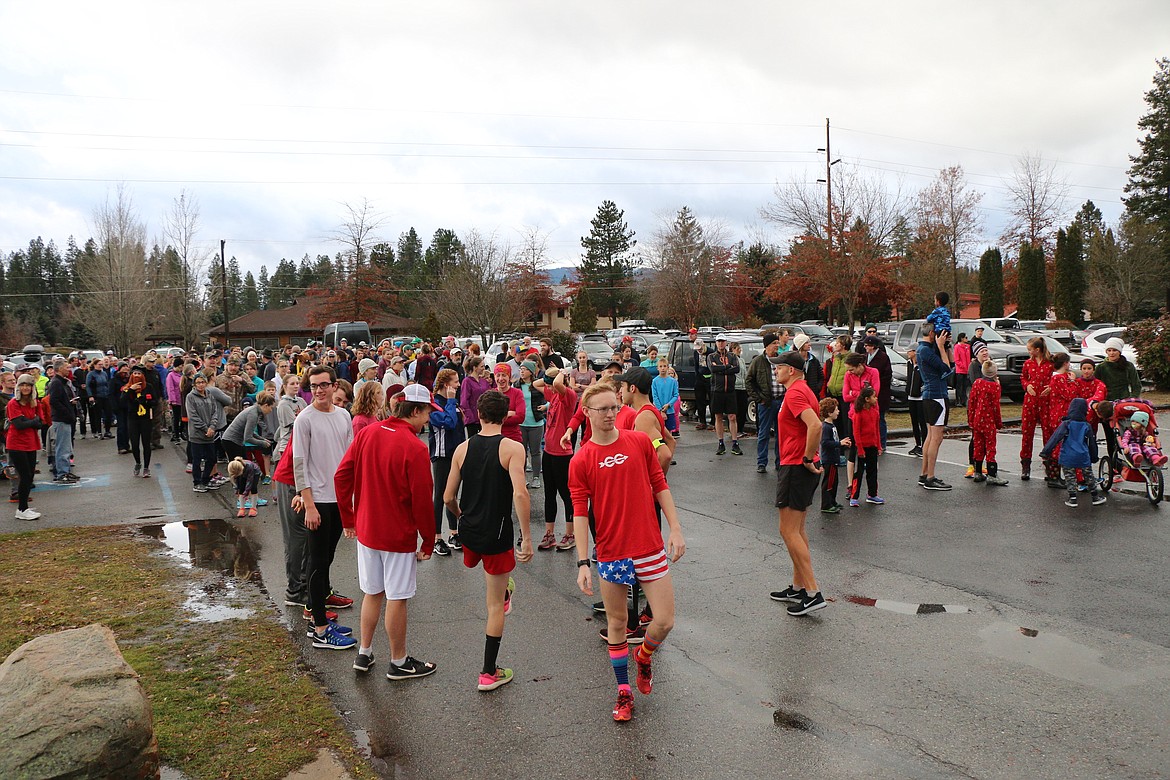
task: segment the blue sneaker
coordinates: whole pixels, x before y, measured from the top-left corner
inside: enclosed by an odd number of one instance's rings
[[[339,634],[347,637],[351,636],[353,632],[352,628],[338,624],[335,620],[328,620],[328,627],[333,629]],[[306,635],[307,638],[315,638],[315,630],[311,625],[307,628]]]
[[[324,634],[320,635],[313,631],[312,643],[313,647],[321,649],[338,650],[348,650],[357,647],[357,641],[352,637],[341,633],[335,625],[330,625],[326,627]]]
[[[852,507],[859,507],[860,505],[859,501],[856,499],[850,499],[849,502],[849,506]]]
[[[873,496],[867,496],[866,503],[878,505],[884,504],[886,502],[879,496],[875,495]]]
[[[255,507],[263,507],[268,506],[269,502],[267,499],[259,498],[255,501]]]

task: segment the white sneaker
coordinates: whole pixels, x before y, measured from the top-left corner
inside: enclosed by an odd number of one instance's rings
[[[17,511],[15,515],[15,519],[30,521],[40,519],[41,513],[31,507],[23,511]]]

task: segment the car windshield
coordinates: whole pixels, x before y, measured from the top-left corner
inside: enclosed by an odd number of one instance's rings
[[[590,355],[609,355],[613,353],[613,349],[605,342],[599,341],[587,341],[578,345],[578,349],[585,352]]]
[[[809,325],[800,325],[806,335],[813,339],[821,340],[826,339],[830,340],[836,337],[829,329],[819,325],[811,324]]]
[[[980,321],[968,320],[964,321],[952,321],[953,335],[956,339],[960,333],[965,333],[969,340],[974,338],[974,332],[977,327],[984,327],[983,340],[988,343],[1005,343],[1007,340],[997,332]]]

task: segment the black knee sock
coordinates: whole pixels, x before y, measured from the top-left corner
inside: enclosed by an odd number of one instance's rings
[[[484,665],[482,672],[493,676],[496,674],[498,654],[502,638],[502,636],[497,636],[485,635]]]
[[[978,475],[982,474],[983,460],[973,460],[974,475]]]
[[[997,464],[995,461],[989,460],[987,462],[987,475],[990,477],[996,477],[998,470]]]

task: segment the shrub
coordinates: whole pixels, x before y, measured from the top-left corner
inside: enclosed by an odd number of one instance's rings
[[[1129,325],[1128,334],[1137,353],[1143,379],[1153,383],[1155,387],[1161,390],[1170,389],[1170,316],[1164,308],[1159,318],[1140,320]]]
[[[576,349],[576,339],[573,334],[562,330],[546,330],[536,334],[538,338],[547,337],[551,338],[553,351],[558,353],[567,358],[570,362],[575,361]]]

